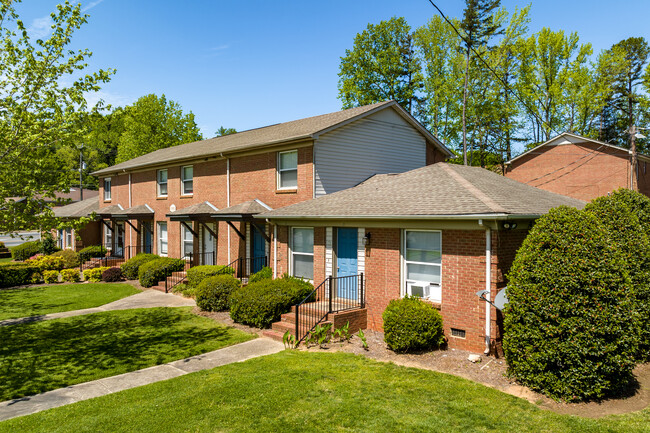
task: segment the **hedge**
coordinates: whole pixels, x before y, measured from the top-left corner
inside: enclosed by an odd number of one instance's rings
[[[444,341],[442,316],[431,304],[427,303],[416,297],[405,297],[405,298],[391,300],[382,315],[385,341],[390,349],[396,352],[405,352],[438,348]]]
[[[259,271],[251,275],[248,281],[249,284],[252,283],[264,280],[271,279],[273,275],[272,270],[270,267],[264,267]]]
[[[292,306],[301,301],[313,291],[313,285],[302,280],[285,275],[281,278],[273,280],[264,280],[241,287],[233,292],[230,299],[230,316],[236,322],[267,329],[273,322],[280,320],[282,314],[289,312]]]
[[[151,287],[170,276],[172,272],[180,271],[184,270],[186,262],[182,259],[166,258],[159,258],[142,264],[139,269],[139,278],[140,284],[144,287]]]
[[[196,290],[196,303],[199,308],[204,311],[220,311],[227,310],[230,305],[230,297],[233,291],[241,286],[241,282],[230,274],[209,277],[203,280],[198,286]]]
[[[78,269],[72,268],[74,269],[65,269],[61,270],[61,277],[63,281],[72,283],[81,281],[80,280],[80,273]]]
[[[631,382],[639,340],[638,326],[639,320],[630,289],[631,281],[624,261],[624,256],[610,240],[607,231],[595,214],[561,206],[539,219],[520,248],[509,273],[507,291],[509,302],[504,313],[504,330],[503,347],[507,361],[509,374],[523,384],[556,399],[575,401],[606,398],[617,393]]]
[[[106,255],[107,251],[103,246],[89,246],[84,248],[78,252],[79,256],[80,262],[83,263],[92,258],[103,257]]]
[[[44,272],[43,270],[43,275],[44,283],[48,284],[57,283],[58,283],[59,279],[59,271],[55,270],[45,270]]]
[[[133,280],[138,279],[138,274],[140,266],[150,261],[161,258],[159,256],[154,254],[141,253],[129,259],[121,265],[121,269],[125,278],[129,280]]]
[[[39,256],[33,259],[27,260],[27,263],[37,267],[42,271],[49,270],[54,270],[59,271],[65,268],[65,259],[62,257],[51,255],[47,256]]]
[[[190,268],[187,273],[187,284],[190,288],[194,288],[198,287],[201,282],[206,278],[218,275],[230,275],[234,274],[234,269],[226,266],[220,265],[203,265]]]
[[[100,282],[102,278],[102,275],[105,270],[109,269],[109,267],[96,267],[98,268],[85,269],[83,272],[83,276],[85,281],[96,282]]]
[[[12,247],[11,251],[12,259],[16,261],[24,261],[37,254],[40,252],[40,241],[31,241]]]
[[[29,284],[33,282],[32,279],[35,275],[40,275],[40,271],[38,267],[27,264],[17,263],[12,263],[0,266],[0,287],[5,288]]]
[[[52,256],[57,257],[62,257],[63,261],[64,268],[71,268],[78,267],[80,264],[79,254],[74,251],[70,249],[63,249],[65,250],[58,251],[52,254]]]

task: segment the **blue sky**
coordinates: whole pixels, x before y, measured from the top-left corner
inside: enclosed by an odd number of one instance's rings
[[[342,107],[337,97],[338,69],[340,58],[352,45],[354,36],[369,24],[395,16],[404,16],[413,28],[423,24],[436,12],[427,0],[378,1],[360,0],[314,2],[310,1],[86,0],[81,3],[90,15],[89,22],[74,35],[73,46],[93,50],[90,69],[114,67],[117,73],[95,98],[102,97],[108,104],[125,105],[148,93],[163,94],[182,105],[184,110],[193,111],[204,136],[211,137],[220,125],[243,130],[338,110]],[[625,1],[569,0],[538,0],[533,3],[530,28],[535,31],[543,27],[578,32],[582,42],[591,42],[596,53],[629,36],[642,36],[650,41],[650,2],[646,0]],[[48,16],[59,0],[25,0],[19,7],[22,20],[35,31],[47,31]],[[461,16],[465,2],[461,0],[436,0],[437,5],[449,16]],[[512,12],[516,6],[523,7],[529,2],[503,0],[502,5]]]

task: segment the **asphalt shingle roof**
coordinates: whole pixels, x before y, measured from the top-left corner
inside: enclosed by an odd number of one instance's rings
[[[97,194],[96,196],[80,201],[72,203],[68,205],[53,208],[54,216],[60,218],[77,218],[90,216],[93,212],[97,213],[99,210],[99,197]]]
[[[564,205],[579,208],[583,208],[586,202],[539,189],[502,176],[479,167],[469,167],[444,163],[438,163],[403,173],[376,175],[355,187],[257,215],[262,218],[331,217],[370,217],[409,217],[418,216],[427,217],[489,215],[538,216],[546,213],[552,208]]]
[[[179,216],[188,216],[205,215],[214,214],[218,209],[208,201],[205,201],[200,203],[194,204],[167,214],[168,217]]]
[[[271,210],[271,208],[266,205],[258,200],[253,200],[245,202],[222,209],[213,213],[216,215],[223,215],[244,214],[248,215],[257,214]]]

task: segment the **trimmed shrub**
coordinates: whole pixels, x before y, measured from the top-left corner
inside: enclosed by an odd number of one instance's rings
[[[187,272],[187,284],[190,288],[194,288],[198,287],[201,282],[206,278],[218,275],[230,275],[234,274],[234,269],[221,265],[202,265],[190,268]]]
[[[383,314],[384,339],[390,349],[396,352],[405,352],[438,348],[444,341],[442,316],[432,305],[416,297],[405,297],[405,298],[391,300]]]
[[[170,276],[172,272],[181,271],[185,268],[186,261],[182,259],[166,258],[159,258],[142,264],[139,269],[139,282],[144,287],[151,287]]]
[[[234,290],[240,287],[240,281],[231,275],[219,275],[205,278],[198,286],[195,292],[196,298],[196,303],[199,308],[204,311],[220,311],[227,310],[230,304],[229,300],[231,295]]]
[[[95,282],[100,282],[102,277],[103,272],[108,269],[110,268],[108,267],[96,267],[98,268],[87,269],[83,271],[84,280],[86,281]]]
[[[131,258],[121,265],[121,269],[125,278],[129,280],[133,280],[138,279],[138,274],[140,266],[150,261],[161,258],[159,256],[154,254],[141,253]]]
[[[46,284],[50,284],[59,282],[58,281],[59,275],[59,271],[55,270],[45,270],[47,271],[43,271],[43,279]]]
[[[39,253],[40,249],[40,241],[31,241],[12,247],[11,251],[12,259],[16,261],[24,261],[35,255]]]
[[[35,266],[29,264],[17,263],[8,263],[10,264],[0,265],[0,287],[4,288],[24,285],[32,283],[32,278],[36,275],[40,275],[40,270]]]
[[[640,344],[636,360],[643,362],[650,361],[650,199],[644,195],[627,189],[619,189],[610,195],[595,199],[585,207],[585,211],[594,215],[603,223],[608,234],[608,239],[623,256],[623,263],[632,281],[631,289],[639,319],[638,328]]]
[[[63,281],[72,283],[81,281],[80,280],[80,273],[78,269],[72,268],[74,269],[65,269],[61,270],[61,276]]]
[[[605,398],[620,391],[630,383],[639,341],[638,325],[639,321],[630,288],[631,282],[622,255],[615,244],[609,241],[607,230],[594,214],[560,206],[539,219],[520,248],[509,273],[507,290],[509,302],[504,313],[504,332],[503,345],[510,375],[532,389],[556,399],[575,401]]]
[[[250,276],[248,283],[253,283],[264,280],[271,279],[272,279],[273,273],[271,268],[269,267],[264,267],[259,271]]]
[[[107,282],[115,282],[122,281],[124,277],[123,276],[123,270],[117,267],[112,267],[107,269],[102,273],[101,277],[102,281]]]
[[[66,249],[64,250],[58,251],[52,254],[53,257],[62,257],[63,261],[64,268],[71,268],[78,267],[80,264],[79,255],[74,251],[70,249]]]
[[[50,255],[61,250],[57,247],[56,242],[53,237],[51,233],[47,232],[42,237],[39,244],[39,252],[44,255]]]
[[[292,306],[301,301],[313,291],[313,285],[302,280],[284,275],[281,279],[259,281],[237,289],[232,294],[230,300],[230,316],[236,322],[267,329],[273,322],[280,320],[282,314],[289,312]]]
[[[107,251],[103,246],[89,246],[84,248],[78,252],[80,262],[83,263],[92,258],[103,257],[106,255]]]
[[[34,266],[37,266],[41,271],[50,270],[55,270],[59,271],[65,268],[65,261],[63,257],[54,256],[53,254],[49,256],[39,256],[35,258],[26,260],[26,262]]]

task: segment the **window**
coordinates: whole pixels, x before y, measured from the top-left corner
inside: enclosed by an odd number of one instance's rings
[[[414,231],[406,230],[405,234],[404,257],[404,270],[406,290],[406,295],[416,296],[426,298],[436,302],[441,302],[441,233],[437,231]]]
[[[168,252],[168,245],[167,226],[167,222],[158,222],[158,253],[162,256],[166,256]]]
[[[110,201],[111,199],[111,178],[105,178],[104,181],[104,200],[106,201]]]
[[[167,196],[168,169],[162,169],[157,171],[157,194],[159,197],[163,197]]]
[[[73,237],[72,234],[72,229],[70,228],[66,228],[65,231],[66,239],[65,244],[65,248],[72,248],[72,241]]]
[[[181,247],[183,254],[183,258],[190,258],[193,253],[193,242],[194,238],[193,234],[185,225],[181,225],[182,231],[182,243]]]
[[[64,248],[64,230],[59,228],[58,233],[57,246],[62,249]]]
[[[297,167],[298,153],[295,149],[294,151],[282,152],[278,153],[278,189],[297,189]]]
[[[314,237],[313,228],[292,228],[291,249],[291,253],[292,257],[291,261],[292,269],[292,276],[305,278],[313,281],[313,241]]]
[[[112,250],[112,230],[105,226],[104,227],[104,244],[106,249],[111,250]]]
[[[181,168],[181,189],[182,195],[189,195],[193,194],[193,166],[185,166]]]

